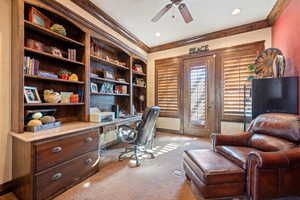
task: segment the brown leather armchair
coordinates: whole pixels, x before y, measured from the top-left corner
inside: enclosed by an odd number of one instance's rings
[[[255,200],[277,198],[275,197],[294,196],[300,195],[300,149],[299,145],[300,139],[300,116],[288,114],[264,114],[259,116],[251,122],[250,126],[247,132],[237,135],[212,135],[214,150],[244,169],[247,173],[247,192],[250,197]]]

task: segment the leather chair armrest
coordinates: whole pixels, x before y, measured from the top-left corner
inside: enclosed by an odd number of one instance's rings
[[[285,151],[281,151],[277,152],[250,152],[248,156],[248,162],[248,166],[252,165],[249,162],[253,162],[254,160],[257,164],[257,167],[260,168],[267,169],[276,168],[289,167],[290,162]]]
[[[295,148],[288,150],[284,152],[289,161],[290,166],[291,165],[300,164],[300,147],[296,147],[298,148]]]
[[[251,133],[246,132],[236,135],[228,135],[214,134],[213,133],[211,137],[212,141],[214,147],[222,145],[239,146],[248,146],[248,141],[252,135]]]

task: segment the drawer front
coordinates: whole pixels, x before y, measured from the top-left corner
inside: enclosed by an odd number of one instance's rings
[[[75,157],[94,150],[98,150],[98,142],[99,140],[98,129],[90,130],[72,134],[67,136],[56,138],[52,140],[36,143],[34,144],[35,152],[35,171],[38,172],[54,166],[65,161],[75,158]]]
[[[80,182],[81,180],[94,173],[98,170],[99,159],[98,158],[98,151],[93,151],[95,152],[90,152],[76,158],[70,161],[68,161],[57,166],[35,175],[35,186],[36,190],[37,200],[42,200],[50,198],[55,196],[63,192],[73,185]]]

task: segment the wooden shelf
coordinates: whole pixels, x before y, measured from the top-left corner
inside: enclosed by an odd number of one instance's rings
[[[26,47],[24,47],[24,50],[28,52],[34,53],[35,54],[44,56],[59,60],[60,60],[70,63],[84,66],[84,63],[76,61],[71,60],[66,58],[53,55],[52,54],[41,51]]]
[[[90,77],[90,79],[98,80],[101,81],[115,83],[123,85],[129,85],[129,83],[125,82],[118,81],[110,79],[103,78],[99,77]]]
[[[49,81],[60,82],[73,84],[77,84],[84,85],[85,83],[81,81],[76,81],[66,80],[54,78],[44,77],[35,75],[31,75],[25,74],[25,78],[33,79],[42,80]]]
[[[138,72],[133,70],[133,72],[132,70],[133,74],[139,75],[142,76],[146,76],[146,74],[144,73]]]
[[[108,65],[114,67],[125,70],[129,70],[129,68],[115,63],[111,62],[99,57],[93,55],[89,56],[91,57],[91,59],[97,62],[101,62],[100,63]]]
[[[122,94],[108,93],[97,93],[93,92],[92,94],[91,92],[91,95],[95,95],[106,96],[129,96],[129,94]]]
[[[26,107],[30,107],[45,106],[71,106],[80,105],[84,105],[84,103],[25,103],[24,106]]]
[[[58,39],[62,41],[69,42],[67,43],[78,45],[84,47],[84,44],[82,43],[67,37],[52,31],[48,29],[35,24],[30,22],[31,21],[24,20],[25,27],[31,30],[37,31],[47,36],[54,37],[52,38]]]

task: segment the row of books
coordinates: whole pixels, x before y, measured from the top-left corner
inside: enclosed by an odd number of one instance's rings
[[[24,74],[34,75],[38,75],[39,70],[39,66],[40,62],[37,60],[33,58],[27,57],[29,56],[24,56],[24,63],[23,67],[24,71]]]
[[[68,49],[68,59],[76,61],[76,49]]]

